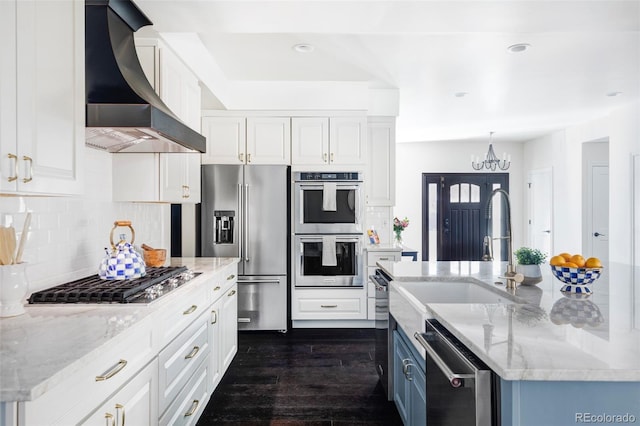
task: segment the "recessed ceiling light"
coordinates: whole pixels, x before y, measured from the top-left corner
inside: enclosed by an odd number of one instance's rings
[[[517,53],[522,52],[529,49],[531,47],[530,44],[526,43],[517,43],[519,44],[515,44],[508,47],[507,50],[513,53]]]
[[[454,96],[459,98],[464,97],[469,93],[467,92],[457,92],[453,94],[455,95]]]
[[[310,44],[306,44],[302,43],[303,44],[297,44],[293,46],[293,48],[296,52],[303,53],[310,53],[314,51],[314,46]]]
[[[615,97],[622,94],[622,92],[617,91],[613,91],[608,93],[605,95],[608,97]]]

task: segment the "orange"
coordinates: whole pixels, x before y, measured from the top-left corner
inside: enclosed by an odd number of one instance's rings
[[[549,260],[550,265],[556,266],[560,266],[566,263],[566,261],[564,257],[560,255],[555,256],[551,257],[550,262]]]
[[[601,262],[597,257],[591,257],[587,259],[585,263],[585,267],[590,268],[599,268],[603,267],[602,263]]]
[[[571,268],[578,268],[578,265],[574,264],[576,263],[569,262],[567,262],[559,266]]]
[[[572,255],[568,253],[564,252],[565,253],[560,253],[559,256],[561,256],[567,261],[569,261],[571,259]]]
[[[579,267],[584,267],[585,265],[586,259],[585,261],[584,257],[579,254],[572,255],[569,261],[575,264]]]

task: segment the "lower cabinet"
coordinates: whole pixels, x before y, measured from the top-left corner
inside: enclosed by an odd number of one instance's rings
[[[306,288],[295,288],[292,294],[292,319],[297,320],[342,320],[367,319],[367,314],[366,293],[364,288],[336,288],[328,289]]]
[[[220,308],[220,318],[222,325],[220,335],[220,359],[222,372],[227,370],[237,352],[238,339],[237,324],[237,303],[238,299],[237,290],[237,283],[233,283],[235,284],[227,291],[226,295],[222,297]]]
[[[394,400],[399,413],[405,425],[426,425],[426,382],[424,368],[424,361],[412,351],[410,343],[406,342],[404,335],[397,331],[393,331],[393,342],[394,354],[393,358],[394,394]]]
[[[143,426],[145,425],[152,426],[157,424],[158,412],[158,388],[157,384],[158,374],[158,361],[155,359],[138,373],[113,396],[84,421],[80,424],[89,426],[94,425],[98,426],[111,425],[119,426],[127,424]]]

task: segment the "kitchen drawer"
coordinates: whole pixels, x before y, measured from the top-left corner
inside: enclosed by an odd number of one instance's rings
[[[367,252],[367,265],[371,267],[371,266],[375,266],[378,261],[389,261],[393,262],[401,260],[401,251],[393,251],[383,252],[377,251],[375,252]]]
[[[159,354],[159,412],[163,413],[181,390],[202,361],[208,357],[210,351],[209,334],[210,315],[208,310],[194,322]]]
[[[355,290],[350,289],[322,290],[311,289],[306,291],[302,290],[296,291],[293,315],[295,319],[367,319],[367,310],[365,293],[363,289]],[[332,297],[326,297],[328,292]],[[341,297],[336,297],[337,292]]]
[[[235,265],[230,266],[216,274],[211,285],[208,287],[212,290],[208,293],[212,296],[211,301],[212,303],[218,300],[219,298],[228,293],[228,291],[237,281],[237,265],[233,264]]]
[[[185,426],[195,424],[206,406],[210,397],[207,385],[209,373],[209,362],[203,362],[184,387],[166,411],[160,418],[159,426]]]
[[[161,343],[160,348],[163,348],[184,330],[190,324],[204,312],[207,312],[210,305],[211,304],[207,295],[208,286],[203,285],[194,290],[171,301],[170,305],[166,306],[162,311],[158,320],[158,331]]]
[[[85,356],[71,368],[72,372],[59,373],[67,374],[66,378],[60,383],[35,400],[25,402],[24,424],[30,425],[51,424],[64,425],[77,423],[97,407],[101,406],[106,399],[122,386],[155,357],[156,351],[153,344],[152,333],[152,318],[147,318],[131,328],[116,336],[104,347]],[[68,350],[73,351],[72,344]]]

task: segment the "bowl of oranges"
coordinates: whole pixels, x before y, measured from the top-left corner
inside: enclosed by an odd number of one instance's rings
[[[593,257],[585,259],[582,255],[578,254],[561,253],[561,254],[551,257],[550,262],[552,272],[557,279],[564,283],[561,292],[581,294],[591,294],[592,291],[589,285],[600,277],[603,267],[600,259]]]

